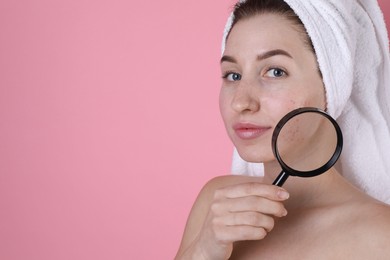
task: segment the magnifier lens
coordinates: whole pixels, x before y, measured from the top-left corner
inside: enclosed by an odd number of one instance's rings
[[[341,153],[343,142],[341,130],[336,121],[325,112],[317,108],[304,107],[292,111],[282,118],[275,128],[272,138],[272,148],[274,153],[282,168],[281,172],[272,184],[280,186],[285,182],[289,175],[303,177],[312,177],[323,173],[330,169],[337,161]]]
[[[280,158],[283,162],[291,168],[302,173],[311,171],[320,168],[328,162],[336,151],[337,143],[337,133],[331,121],[319,113],[306,112],[296,115],[286,122],[281,129],[276,144],[276,148],[279,152]]]

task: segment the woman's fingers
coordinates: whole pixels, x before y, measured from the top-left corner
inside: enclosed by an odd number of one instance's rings
[[[272,217],[267,215],[256,212],[240,212],[236,213],[233,213],[220,218],[215,219],[216,224],[219,225],[224,225],[228,227],[239,226],[245,226],[257,228],[262,228],[269,232],[273,229],[275,221]]]
[[[246,183],[229,186],[221,189],[216,190],[215,195],[215,199],[222,198],[237,198],[249,196],[257,196],[267,198],[273,200],[282,201],[288,199],[289,195],[287,191],[280,187],[274,185],[270,185],[254,182]]]
[[[239,212],[258,212],[263,214],[272,215],[278,217],[282,217],[287,215],[287,211],[281,201],[275,201],[265,198],[257,196],[248,196],[246,197],[235,198],[227,199],[222,199],[215,201],[211,207],[211,209],[216,215],[220,215],[226,212],[234,213]]]
[[[222,188],[215,191],[213,201],[210,206],[208,215],[204,223],[203,229],[199,236],[198,242],[201,243],[203,248],[210,248],[210,244],[222,250],[220,254],[224,252],[224,248],[231,248],[232,244],[237,241],[250,240],[261,240],[274,228],[275,222],[274,217],[280,217],[285,216],[287,212],[282,202],[288,198],[288,193],[283,189],[273,185],[258,183],[242,183]],[[208,254],[212,255],[216,248],[207,250]]]
[[[272,215],[278,217],[286,216],[287,212],[282,202],[289,197],[288,193],[282,188],[276,186],[259,183],[244,183],[223,188],[216,191],[214,197],[214,202],[211,207],[211,210],[217,215],[222,215],[228,212],[258,212],[264,214]]]
[[[263,239],[267,235],[267,231],[263,228],[262,227],[242,226],[226,226],[224,227],[219,227],[220,230],[215,230],[217,240],[222,242],[225,243],[232,243],[237,241],[252,240],[259,240]],[[215,228],[218,229],[218,227]]]

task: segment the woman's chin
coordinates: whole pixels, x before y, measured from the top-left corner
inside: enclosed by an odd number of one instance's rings
[[[254,163],[262,163],[275,160],[275,158],[272,153],[271,151],[267,152],[251,151],[244,151],[237,148],[238,153],[243,160],[247,162]]]

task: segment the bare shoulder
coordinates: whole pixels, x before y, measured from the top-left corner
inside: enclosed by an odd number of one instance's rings
[[[353,239],[350,239],[348,243],[353,244],[354,251],[349,253],[356,259],[386,259],[390,254],[390,205],[385,204],[374,200],[369,200],[353,206],[352,212],[354,213],[354,217],[346,221],[350,222],[345,227],[352,231]],[[347,233],[350,233],[346,230],[343,230]]]
[[[206,188],[214,190],[220,188],[238,184],[253,182],[257,182],[260,183],[264,180],[260,177],[256,177],[240,175],[224,175],[222,176],[218,176],[210,180],[205,186]]]
[[[357,219],[358,229],[362,232],[368,235],[365,239],[367,243],[373,243],[377,246],[381,245],[386,247],[388,253],[390,253],[390,205],[385,204],[380,202],[375,201],[363,204],[359,212],[365,211],[360,215],[362,216]]]
[[[256,177],[239,175],[224,175],[222,176],[218,176],[213,178],[206,183],[203,187],[199,194],[196,202],[194,206],[196,206],[196,204],[200,202],[202,205],[206,205],[211,202],[212,198],[213,197],[216,190],[235,185],[247,183],[262,183],[263,181],[264,180],[260,177]]]

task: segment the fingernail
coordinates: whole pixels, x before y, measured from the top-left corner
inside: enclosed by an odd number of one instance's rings
[[[281,199],[288,199],[289,197],[289,193],[286,191],[281,189],[281,190],[278,191],[278,197]]]

